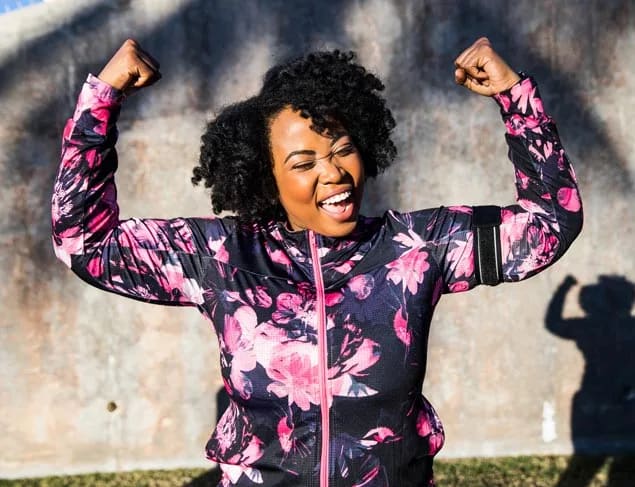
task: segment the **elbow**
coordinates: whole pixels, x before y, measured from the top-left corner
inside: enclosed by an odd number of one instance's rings
[[[559,249],[558,254],[561,255],[571,246],[574,240],[576,240],[582,231],[583,227],[583,213],[581,206],[575,213],[570,213],[566,219],[560,223],[560,229],[558,237],[559,243]]]
[[[557,194],[557,204],[556,211],[559,227],[559,239],[565,251],[582,231],[583,223],[583,207],[577,187],[562,187]]]
[[[53,250],[55,255],[57,259],[61,261],[69,268],[71,267],[71,255],[65,250],[63,245],[60,242],[59,243],[54,235],[52,239],[53,241]]]
[[[579,201],[577,211],[574,211],[573,214],[571,226],[572,240],[573,240],[581,233],[583,226],[584,216],[583,207],[581,201]]]
[[[71,262],[72,255],[78,255],[82,254],[83,248],[83,239],[81,236],[77,237],[60,237],[59,235],[53,234],[52,240],[54,253],[57,258],[61,261],[69,268],[71,268],[72,260]]]
[[[575,226],[575,232],[574,239],[582,232],[584,220],[584,215],[582,205],[578,213],[578,217],[576,221],[577,222]]]
[[[76,247],[73,243],[74,238],[67,238],[68,229],[63,223],[60,208],[60,203],[55,192],[54,193],[51,205],[51,238],[54,254],[58,260],[62,261],[67,267],[71,268],[71,248]]]

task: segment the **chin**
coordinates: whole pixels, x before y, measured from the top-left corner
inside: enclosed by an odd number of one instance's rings
[[[345,237],[353,232],[356,226],[357,222],[356,220],[348,222],[343,222],[333,225],[329,225],[328,228],[319,229],[315,229],[316,233],[318,233],[328,237]]]

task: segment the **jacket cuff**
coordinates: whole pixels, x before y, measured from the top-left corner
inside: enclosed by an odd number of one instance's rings
[[[101,80],[90,72],[87,77],[85,84],[91,91],[94,97],[106,103],[121,104],[125,98],[125,96],[123,92],[113,87],[107,83]]]
[[[507,132],[511,135],[519,135],[527,129],[532,129],[545,122],[551,119],[544,113],[543,103],[535,81],[532,77],[521,74],[521,79],[512,87],[493,96],[500,108],[501,115],[506,126]]]
[[[117,119],[122,103],[125,98],[124,93],[117,89],[102,81],[90,73],[83,85],[79,95],[73,118],[77,120],[87,111],[91,113],[97,118],[107,123],[113,122]]]

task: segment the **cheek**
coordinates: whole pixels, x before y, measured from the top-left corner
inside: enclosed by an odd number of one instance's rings
[[[286,173],[276,177],[276,182],[278,189],[280,201],[288,212],[296,205],[312,203],[314,200],[314,187],[313,180],[299,173]]]
[[[363,162],[359,156],[350,161],[347,166],[347,171],[353,178],[357,187],[362,187],[365,180],[365,172]]]

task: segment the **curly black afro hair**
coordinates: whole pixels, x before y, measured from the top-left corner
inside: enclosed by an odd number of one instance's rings
[[[287,106],[299,111],[303,117],[311,119],[311,128],[320,134],[342,126],[351,137],[362,158],[366,177],[374,177],[390,165],[396,155],[396,148],[390,137],[396,122],[379,93],[385,88],[380,80],[356,62],[354,52],[315,51],[303,57],[273,67],[265,74],[263,86],[258,95],[227,107],[214,119],[209,122],[202,137],[199,165],[194,168],[192,182],[197,184],[204,180],[205,187],[210,188],[213,212],[230,211],[236,213],[238,220],[246,224],[263,223],[285,219],[285,213],[278,200],[278,191],[272,169],[271,148],[269,142],[269,127],[271,119]]]

